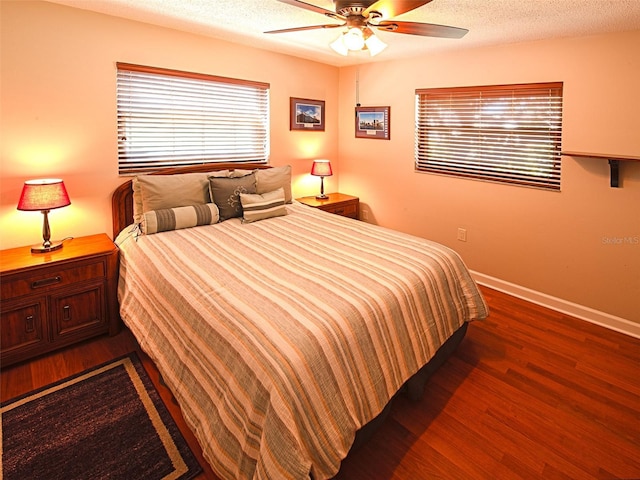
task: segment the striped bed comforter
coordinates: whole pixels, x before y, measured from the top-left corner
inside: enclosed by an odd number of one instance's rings
[[[329,478],[336,474],[354,439],[356,431],[379,413],[402,384],[433,356],[440,345],[467,320],[485,318],[488,308],[458,254],[433,242],[325,212],[295,203],[287,205],[288,215],[245,224],[234,218],[218,224],[137,237],[120,235],[121,261],[118,293],[123,320],[158,367],[173,392],[213,469],[223,479],[276,479]]]

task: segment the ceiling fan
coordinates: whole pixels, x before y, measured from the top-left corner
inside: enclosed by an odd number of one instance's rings
[[[372,27],[385,31],[422,36],[452,38],[461,38],[467,33],[467,29],[441,25],[415,22],[409,22],[393,20],[394,17],[420,7],[433,0],[334,0],[335,12],[318,6],[298,0],[278,0],[284,3],[322,14],[330,18],[346,22],[341,24],[327,24],[267,31],[268,34],[283,33],[308,30],[347,27],[347,30],[330,45],[335,51],[343,55],[347,55],[349,51],[368,50],[372,56],[381,52],[386,46],[373,32]]]

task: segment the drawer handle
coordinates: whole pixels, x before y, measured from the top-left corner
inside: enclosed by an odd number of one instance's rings
[[[344,213],[344,209],[336,209],[335,212],[336,214],[340,214]]]
[[[25,319],[25,331],[26,333],[30,333],[34,332],[35,328],[34,319],[33,315],[28,315]]]
[[[51,285],[59,283],[63,280],[61,276],[57,276],[53,277],[39,280],[32,282],[31,287],[33,289],[40,288]]]
[[[63,321],[70,321],[71,319],[71,309],[69,305],[65,305],[63,308]]]

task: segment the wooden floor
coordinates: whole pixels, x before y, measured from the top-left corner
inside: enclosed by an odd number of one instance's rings
[[[430,380],[421,401],[414,403],[398,398],[383,426],[365,446],[348,456],[335,480],[412,479],[640,479],[640,340],[590,324],[483,287],[491,312],[487,320],[472,323],[465,338],[455,354]],[[114,337],[105,337],[4,370],[1,376],[1,400],[5,400],[136,349],[137,345],[127,329]],[[149,360],[141,356],[157,387],[194,450],[201,455],[197,443],[184,424],[169,392],[159,383],[157,373]],[[198,479],[217,479],[200,456],[205,471]]]

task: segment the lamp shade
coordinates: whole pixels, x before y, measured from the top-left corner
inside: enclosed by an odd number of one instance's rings
[[[332,176],[332,170],[331,165],[329,160],[315,160],[312,167],[311,175],[323,177]]]
[[[63,181],[60,179],[40,179],[25,181],[21,195],[18,204],[17,209],[27,211],[38,211],[49,210],[64,207],[70,205],[70,200]]]
[[[345,56],[347,56],[349,51],[348,47],[345,45],[343,40],[344,34],[340,34],[340,35],[335,41],[330,44],[331,48],[339,54]]]
[[[365,42],[366,46],[369,51],[371,56],[374,56],[382,52],[387,46],[383,41],[373,34],[371,34]]]
[[[346,47],[350,50],[355,51],[360,50],[364,47],[365,43],[362,30],[359,28],[355,27],[349,29],[343,36],[343,41]]]
[[[344,43],[344,34],[341,33],[340,36],[333,41],[330,46],[335,52],[345,56],[345,57],[349,54],[349,50],[345,44]]]

